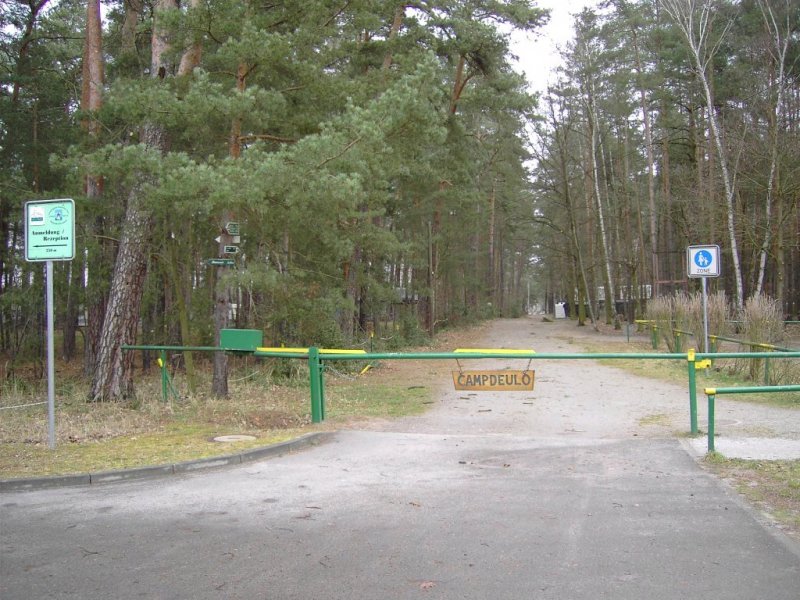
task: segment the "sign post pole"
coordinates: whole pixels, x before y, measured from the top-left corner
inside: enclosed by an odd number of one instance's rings
[[[45,262],[46,291],[47,365],[48,389],[48,445],[51,450],[56,448],[55,415],[55,373],[54,330],[54,310],[53,261],[66,261],[73,260],[75,255],[75,214],[74,201],[70,199],[57,199],[25,202],[24,209],[25,259],[29,262]]]
[[[48,260],[46,263],[46,308],[47,330],[47,361],[48,383],[48,445],[51,450],[55,449],[56,445],[55,424],[55,400],[54,335],[54,320],[53,261]]]
[[[708,316],[707,287],[707,278],[703,277],[701,281],[702,283],[702,298],[703,304],[704,326],[704,343],[703,350],[706,354],[709,350],[709,339]]]

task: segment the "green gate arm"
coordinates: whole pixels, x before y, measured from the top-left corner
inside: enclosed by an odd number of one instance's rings
[[[784,352],[782,351],[778,353],[772,352],[729,352],[707,353],[697,353],[696,355],[698,359],[703,359],[708,358],[712,359],[727,358],[800,358],[800,351]]]
[[[130,345],[124,344],[120,346],[124,350],[151,350],[160,351],[160,350],[177,352],[188,351],[208,352],[229,351],[229,349],[215,346],[185,346],[153,345]]]
[[[780,385],[778,386],[751,386],[714,388],[710,387],[703,389],[706,395],[736,394],[759,393],[764,393],[768,392],[773,393],[800,391],[800,385]]]
[[[781,386],[750,386],[719,388],[708,387],[703,390],[707,397],[708,406],[707,451],[710,453],[715,452],[715,400],[717,395],[722,394],[774,393],[785,392],[800,392],[800,385],[785,385]]]
[[[479,352],[437,352],[415,353],[381,353],[343,354],[329,353],[324,356],[325,360],[383,360],[406,359],[458,360],[481,359],[508,359],[555,360],[562,359],[566,360],[581,359],[591,360],[614,359],[636,359],[671,360],[679,359],[686,360],[687,355],[683,353],[559,353],[541,353],[529,351],[512,352],[504,351],[503,353]],[[257,350],[254,356],[289,356],[298,358],[305,356],[301,354],[261,353]]]

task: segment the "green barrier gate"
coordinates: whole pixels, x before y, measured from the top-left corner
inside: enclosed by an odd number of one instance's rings
[[[528,350],[513,350],[505,349],[473,351],[411,353],[366,353],[362,351],[339,351],[312,347],[307,349],[259,348],[253,354],[257,357],[276,357],[305,359],[309,360],[312,422],[318,423],[325,419],[324,384],[324,362],[333,360],[350,361],[402,360],[495,359],[499,358],[537,360],[596,360],[600,359],[623,360],[686,360],[689,384],[690,418],[690,430],[692,435],[698,435],[696,388],[696,369],[709,367],[711,358],[735,358],[744,357],[757,358],[761,355],[775,357],[775,353],[696,353],[693,349],[686,353],[538,353]],[[800,351],[778,355],[782,358],[800,358]]]
[[[715,399],[717,395],[724,394],[774,393],[783,392],[800,392],[800,385],[785,385],[781,386],[751,386],[720,388],[706,387],[703,392],[707,395],[708,407],[708,419],[707,450],[709,453],[715,451],[714,437],[715,435]]]
[[[325,421],[325,392],[324,375],[325,361],[429,360],[515,359],[540,360],[686,360],[689,388],[690,430],[692,435],[698,435],[696,387],[696,371],[710,366],[712,358],[800,358],[800,351],[784,352],[743,352],[697,353],[693,350],[683,353],[537,353],[531,350],[495,349],[468,349],[451,352],[385,353],[366,352],[362,350],[307,348],[238,348],[178,346],[123,345],[122,350],[152,350],[160,352],[160,363],[162,374],[162,391],[165,401],[170,385],[166,362],[166,351],[180,351],[231,352],[248,353],[261,358],[285,358],[304,359],[308,361],[311,402],[311,415],[313,424]],[[800,391],[800,386],[776,386],[771,388],[716,388],[718,393],[748,393],[742,390],[763,391]],[[714,426],[709,419],[709,430]],[[713,445],[713,438],[708,442]]]

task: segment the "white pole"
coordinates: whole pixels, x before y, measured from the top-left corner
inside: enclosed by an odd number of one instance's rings
[[[708,320],[707,293],[707,278],[702,276],[702,294],[703,304],[704,326],[704,352],[709,353],[709,343]]]
[[[54,405],[55,401],[54,337],[53,277],[53,261],[46,261],[46,296],[47,330],[48,394],[48,428],[49,448],[54,450],[56,446]]]
[[[526,313],[530,314],[531,313],[530,294],[530,281],[528,281],[527,284],[527,296],[526,309]]]

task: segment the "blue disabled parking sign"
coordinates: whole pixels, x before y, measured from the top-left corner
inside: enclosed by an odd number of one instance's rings
[[[720,255],[719,246],[715,245],[707,245],[705,246],[689,246],[687,250],[688,276],[697,278],[702,277],[718,277],[720,274]]]

